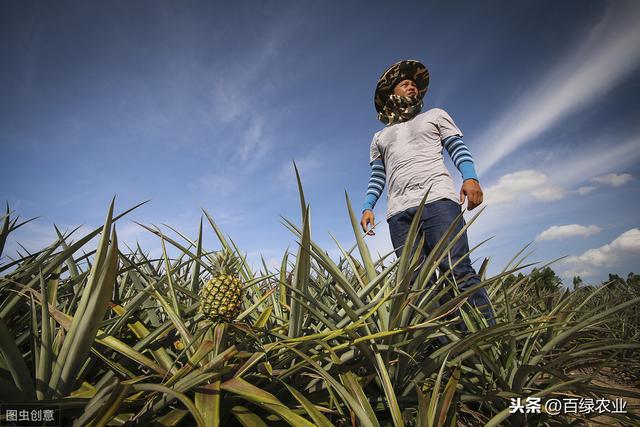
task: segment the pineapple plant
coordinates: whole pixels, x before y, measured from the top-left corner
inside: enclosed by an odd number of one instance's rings
[[[215,256],[213,268],[214,274],[204,285],[200,290],[199,294],[200,300],[200,312],[207,318],[213,321],[233,321],[238,315],[241,308],[244,291],[244,286],[238,274],[238,268],[239,260],[230,250],[223,250]]]
[[[551,304],[530,304],[536,282],[527,275],[511,280],[512,267],[485,281],[501,321],[498,325],[486,326],[480,313],[462,306],[465,295],[458,295],[444,306],[429,306],[438,295],[412,299],[413,304],[400,303],[415,271],[424,277],[440,263],[435,258],[420,266],[407,257],[387,263],[372,260],[350,204],[349,213],[356,239],[354,249],[344,251],[337,262],[311,239],[308,208],[302,196],[303,226],[284,220],[301,243],[297,255],[284,254],[280,270],[254,273],[204,211],[223,248],[213,256],[202,248],[202,228],[196,242],[186,238],[196,252],[155,228],[142,226],[181,251],[176,259],[152,260],[140,249],[128,254],[119,251],[113,224],[122,214],[114,216],[112,205],[104,226],[70,244],[64,235],[43,251],[0,263],[0,402],[34,402],[44,408],[63,403],[55,419],[74,420],[75,425],[253,425],[340,426],[353,425],[398,427],[448,425],[575,425],[600,414],[568,414],[562,417],[543,413],[510,413],[511,398],[580,396],[589,399],[638,398],[638,391],[593,383],[597,371],[622,365],[637,368],[637,323],[632,311],[640,301],[633,293],[609,298],[602,289],[555,293]],[[0,220],[0,256],[9,232],[19,226],[8,210]],[[74,253],[102,231],[102,238],[90,263]],[[638,425],[639,418],[629,405],[628,413],[611,414],[607,424]],[[470,328],[462,335],[445,316],[457,311]],[[231,323],[238,315],[246,297],[242,323]],[[441,275],[439,287],[453,286]],[[418,233],[411,233],[409,244],[415,243]],[[203,277],[199,269],[208,262],[207,271]],[[199,321],[201,317],[214,320],[214,324]],[[610,336],[619,329],[626,335]],[[581,373],[592,366],[593,373]]]

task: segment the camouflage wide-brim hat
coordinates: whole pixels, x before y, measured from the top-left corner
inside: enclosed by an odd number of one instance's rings
[[[427,92],[429,81],[429,73],[427,68],[421,62],[414,60],[403,60],[394,64],[385,71],[379,79],[376,87],[374,101],[376,110],[379,114],[383,109],[388,97],[393,91],[396,85],[402,81],[408,79],[413,81],[416,85],[418,89],[418,95],[419,99],[423,98]]]

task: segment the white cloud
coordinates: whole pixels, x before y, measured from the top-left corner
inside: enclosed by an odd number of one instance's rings
[[[595,276],[597,273],[596,271],[589,269],[571,269],[569,270],[563,271],[563,272],[559,274],[561,278],[571,280],[574,276],[579,276],[584,279],[584,278],[591,277]],[[567,282],[565,283],[569,283],[571,282]]]
[[[54,242],[57,238],[55,230],[53,226],[44,226],[34,221],[24,225],[13,232],[9,234],[3,253],[3,257],[8,256],[15,258],[18,250],[23,255],[27,255],[21,246],[31,253],[43,249]],[[79,236],[80,229],[72,236]],[[65,235],[65,230],[63,229],[60,231]]]
[[[370,236],[365,236],[365,241],[374,260],[376,260],[394,250],[392,243],[390,239],[388,224],[384,217],[385,216],[377,216],[376,219],[377,224],[375,230],[376,235]],[[387,259],[392,259],[395,257],[393,256]]]
[[[493,205],[510,202],[515,200],[524,193],[527,193],[545,183],[547,178],[543,173],[533,170],[525,170],[507,174],[501,177],[495,185],[487,188],[485,191],[486,195],[485,199],[487,204]]]
[[[547,184],[548,178],[544,173],[531,169],[508,173],[501,177],[495,185],[488,187],[485,191],[485,200],[487,204],[494,205],[510,203],[529,196],[544,202],[560,200],[567,194],[566,190],[557,186]]]
[[[613,88],[640,65],[640,26],[636,25],[640,17],[640,2],[630,2],[628,7],[620,7],[621,3],[615,3],[579,46],[572,48],[562,61],[545,74],[545,78],[526,93],[518,96],[519,101],[513,105],[481,135],[480,139],[483,146],[492,146],[491,150],[486,150],[477,156],[481,173],[495,164],[521,146],[535,138],[558,123],[561,119],[601,96]]]
[[[7,257],[16,258],[18,250],[22,255],[26,255],[25,249],[31,253],[36,252],[45,248],[57,241],[58,237],[53,223],[45,223],[40,219],[24,225],[10,234],[3,251],[2,258]],[[57,224],[57,228],[65,238],[67,245],[69,245],[80,240],[97,228],[102,226],[99,224],[94,226],[80,225]],[[96,248],[100,234],[85,244],[79,251],[89,252]],[[122,235],[129,235],[128,231],[121,232],[129,226],[125,226],[119,220],[115,225],[119,241],[122,242]]]
[[[536,236],[536,240],[542,241],[543,240],[550,240],[559,239],[576,236],[587,236],[595,234],[601,231],[599,227],[595,225],[584,226],[577,224],[568,224],[570,225],[552,226]]]
[[[620,186],[625,184],[633,179],[632,175],[627,173],[621,174],[610,173],[610,174],[595,177],[591,179],[591,182],[616,187]]]
[[[532,191],[533,196],[541,201],[547,202],[560,200],[560,199],[564,198],[567,193],[566,189],[556,186],[549,186],[551,187],[546,187],[538,189]]]
[[[137,242],[144,249],[154,248],[159,251],[158,244],[159,240],[157,237],[139,225],[132,221],[127,222],[118,222],[116,225],[116,230],[118,238],[118,245],[121,251],[126,252],[127,247],[135,250]],[[145,225],[151,226],[149,223]]]
[[[581,195],[587,195],[596,190],[598,188],[595,186],[583,186],[579,188],[578,188],[577,192]]]
[[[624,259],[634,256],[640,256],[640,229],[634,228],[623,233],[610,243],[597,248],[587,250],[582,255],[569,257],[564,261],[568,264],[573,264],[577,268],[588,269],[592,267],[608,267],[616,265]]]
[[[270,272],[279,271],[281,267],[282,259],[284,253],[284,249],[281,253],[272,249],[262,249],[259,251],[249,251],[244,254],[249,264],[254,272],[258,272],[264,270],[263,260]],[[292,251],[290,247],[288,251]]]

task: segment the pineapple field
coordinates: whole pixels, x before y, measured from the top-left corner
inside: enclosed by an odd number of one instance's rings
[[[342,255],[336,261],[312,240],[309,208],[300,184],[301,221],[283,221],[296,238],[296,249],[283,253],[280,268],[251,267],[232,239],[225,235],[205,210],[197,236],[141,225],[156,236],[163,255],[153,259],[140,247],[126,249],[118,242],[117,223],[138,206],[117,214],[112,200],[103,226],[83,236],[57,231],[58,239],[43,249],[13,257],[1,253],[11,233],[25,224],[8,207],[0,222],[0,346],[0,400],[4,406],[51,409],[58,425],[91,426],[467,426],[639,425],[637,375],[640,364],[639,290],[624,282],[600,287],[546,288],[531,274],[523,274],[525,249],[517,252],[503,273],[487,278],[487,260],[478,268],[483,282],[460,294],[454,279],[436,269],[457,236],[450,232],[424,261],[407,250],[397,259],[390,254],[377,259],[372,258],[347,196],[346,205],[355,235],[353,248],[336,243]],[[596,409],[555,413],[543,404],[551,400],[584,404],[602,402],[628,403],[604,414]],[[490,295],[497,322],[490,326],[480,311],[467,303],[468,296],[483,286]],[[626,387],[603,379],[603,374],[615,372],[630,379]],[[415,223],[409,232],[406,247],[423,244]],[[214,233],[220,245],[212,249],[203,247],[203,233]],[[96,249],[87,249],[88,243],[97,237]],[[433,287],[419,286],[434,278]],[[13,425],[5,418],[2,425]]]

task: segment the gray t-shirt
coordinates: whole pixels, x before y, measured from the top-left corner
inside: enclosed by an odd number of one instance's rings
[[[442,199],[450,199],[459,203],[459,196],[455,190],[452,178],[444,163],[442,141],[452,135],[463,135],[449,115],[443,109],[435,108],[422,113],[407,121],[388,126],[374,134],[370,149],[370,162],[382,157],[386,173],[387,201],[387,219],[409,208],[418,206],[429,188],[431,188],[426,202]]]

